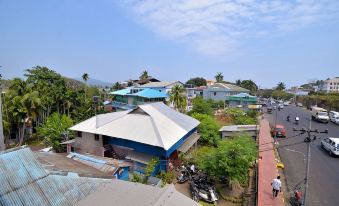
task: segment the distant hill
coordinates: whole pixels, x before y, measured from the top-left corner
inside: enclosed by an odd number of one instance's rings
[[[104,87],[109,86],[107,87],[112,87],[113,83],[110,83],[95,79],[89,78],[87,82],[88,85],[95,86]],[[80,78],[75,78],[75,80],[79,81],[83,83],[85,82]]]

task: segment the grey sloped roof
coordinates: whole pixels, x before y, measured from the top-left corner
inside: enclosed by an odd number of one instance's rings
[[[39,163],[30,149],[26,147],[21,147],[17,149],[5,151],[0,153],[0,180],[1,184],[0,189],[0,205],[8,206],[45,205],[73,205],[88,195],[95,190],[95,188],[109,180],[89,178],[82,177],[74,178],[65,176],[51,175],[46,172]]]
[[[198,205],[197,203],[176,191],[173,185],[161,188],[123,181],[82,177],[73,177],[48,174],[41,166],[30,149],[26,147],[21,147],[14,149],[5,151],[0,153],[0,206],[53,206],[90,205],[96,205],[101,206],[110,205],[123,206],[136,205],[140,206],[159,205],[167,206],[178,205]]]
[[[107,206],[115,205],[120,206],[161,206],[179,206],[183,205],[188,206],[199,206],[199,204],[182,194],[177,192],[173,184],[167,186],[163,188],[154,187],[154,186],[145,185],[138,183],[128,182],[120,180],[114,180],[109,183],[101,186],[93,193],[86,198],[77,203],[78,206],[90,206],[94,205]]]
[[[176,84],[183,84],[179,81],[174,81],[176,82],[152,82],[142,85],[138,86],[141,88],[163,88]]]
[[[206,88],[212,91],[227,91],[244,92],[248,92],[250,91],[246,89],[238,86],[236,85],[224,83],[216,83]]]
[[[166,150],[172,146],[190,131],[199,125],[199,121],[191,117],[176,111],[161,102],[139,105],[136,109],[119,112],[116,112],[99,115],[97,117],[93,117],[78,124],[70,128],[72,130],[81,131],[95,134],[99,134],[133,141],[163,148]]]

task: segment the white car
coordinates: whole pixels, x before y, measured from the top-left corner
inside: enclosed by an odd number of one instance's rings
[[[288,102],[284,102],[283,104],[284,106],[288,106],[290,103]]]
[[[330,111],[329,114],[330,121],[332,121],[334,123],[339,124],[339,112],[334,111]]]
[[[321,147],[328,151],[330,156],[334,155],[338,156],[339,154],[339,138],[329,137],[326,138],[321,141]]]

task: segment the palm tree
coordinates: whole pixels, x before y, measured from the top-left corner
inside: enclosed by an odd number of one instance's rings
[[[218,72],[215,77],[217,83],[218,82],[222,82],[224,77],[222,73],[220,72]]]
[[[89,78],[89,77],[88,73],[84,73],[82,76],[83,82],[84,80],[87,87],[87,82]],[[86,92],[87,88],[85,88],[85,103],[86,101]]]
[[[146,79],[150,77],[148,74],[147,70],[144,70],[139,78],[141,80]]]
[[[171,90],[169,93],[170,97],[171,104],[172,102],[173,104],[175,109],[181,112],[185,111],[187,105],[187,101],[185,93],[185,90],[183,86],[179,85],[175,85]]]

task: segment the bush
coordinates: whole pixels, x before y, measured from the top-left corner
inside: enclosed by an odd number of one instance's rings
[[[201,136],[199,140],[203,144],[216,146],[217,144],[220,139],[219,130],[220,126],[217,122],[213,117],[206,114],[203,114],[196,113],[192,114],[192,117],[199,120],[200,121],[200,125],[198,126],[198,130]]]
[[[193,100],[193,106],[192,110],[188,113],[190,115],[196,113],[211,115],[213,115],[213,110],[211,106],[211,104],[204,100],[203,99],[202,97],[198,97],[194,99]]]
[[[171,184],[175,177],[175,174],[172,172],[164,172],[162,170],[159,176],[159,177],[162,181],[162,186],[165,186],[167,184]]]
[[[242,125],[257,124],[257,112],[255,111],[250,111],[244,112],[243,110],[235,108],[229,108],[225,110],[225,114],[232,118],[234,124],[238,125]]]

